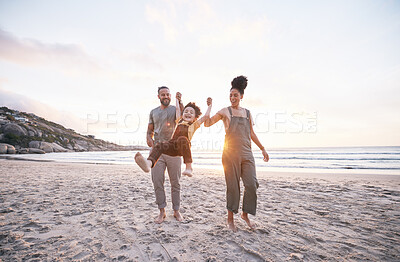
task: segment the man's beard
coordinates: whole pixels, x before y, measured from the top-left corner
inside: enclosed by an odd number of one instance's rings
[[[165,106],[169,106],[170,102],[170,99],[160,99],[161,104],[163,104]]]

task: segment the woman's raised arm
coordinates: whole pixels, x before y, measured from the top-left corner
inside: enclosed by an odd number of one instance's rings
[[[211,118],[207,118],[204,123],[205,128],[206,127],[209,127],[216,123],[220,120],[222,119],[222,115],[221,115],[217,113],[218,114],[216,114],[212,117]]]

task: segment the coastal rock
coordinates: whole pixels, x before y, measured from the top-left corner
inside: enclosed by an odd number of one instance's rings
[[[40,147],[41,141],[31,141],[29,144],[29,148],[33,148],[40,149]]]
[[[56,152],[67,152],[68,150],[59,145],[55,143],[52,143],[51,146],[53,147],[53,151]]]
[[[16,151],[18,152],[16,153],[21,154],[28,154],[29,153],[29,149],[25,148],[22,148]]]
[[[29,148],[29,153],[34,154],[45,154],[45,151],[42,150],[37,148]]]
[[[7,152],[7,144],[0,144],[0,154],[6,154]]]
[[[37,136],[37,129],[33,127],[26,124],[22,124],[23,128],[25,128],[27,130],[28,134],[28,136]]]
[[[41,142],[39,150],[40,149],[41,149],[47,153],[55,152],[54,151],[54,150],[51,143],[45,142]]]
[[[54,150],[52,144],[47,142],[36,141],[32,141],[29,143],[29,147],[32,148],[40,149],[44,151],[45,153],[49,153],[54,152]]]
[[[7,154],[16,154],[16,150],[14,146],[10,145],[8,145],[7,148]]]
[[[18,125],[13,123],[8,123],[10,124],[6,124],[3,130],[3,133],[6,134],[12,134],[20,136],[24,135],[27,136],[28,134],[27,130],[24,128]]]
[[[79,140],[74,140],[74,150],[77,151],[88,151],[89,143],[87,141]]]

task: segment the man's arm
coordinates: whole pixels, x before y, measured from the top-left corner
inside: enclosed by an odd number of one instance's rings
[[[181,117],[183,110],[183,105],[181,100],[181,96],[182,96],[180,92],[177,92],[176,95],[176,120],[179,120]]]
[[[147,136],[147,144],[149,147],[153,147],[154,145],[154,139],[153,141],[154,133],[154,124],[150,123],[149,125],[148,123]]]

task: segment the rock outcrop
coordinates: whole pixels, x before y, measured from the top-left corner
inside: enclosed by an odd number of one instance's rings
[[[19,125],[14,123],[8,123],[7,125],[6,123],[3,129],[3,133],[6,135],[9,134],[13,134],[19,136],[24,136],[28,135],[28,133],[26,129]]]
[[[87,136],[76,133],[73,129],[68,129],[56,123],[44,119],[35,115],[10,109],[6,107],[0,107],[0,154],[12,154],[43,153],[80,151],[118,151],[140,149],[147,149],[147,147],[133,146],[128,147],[122,146],[99,139],[95,139],[94,136]]]

